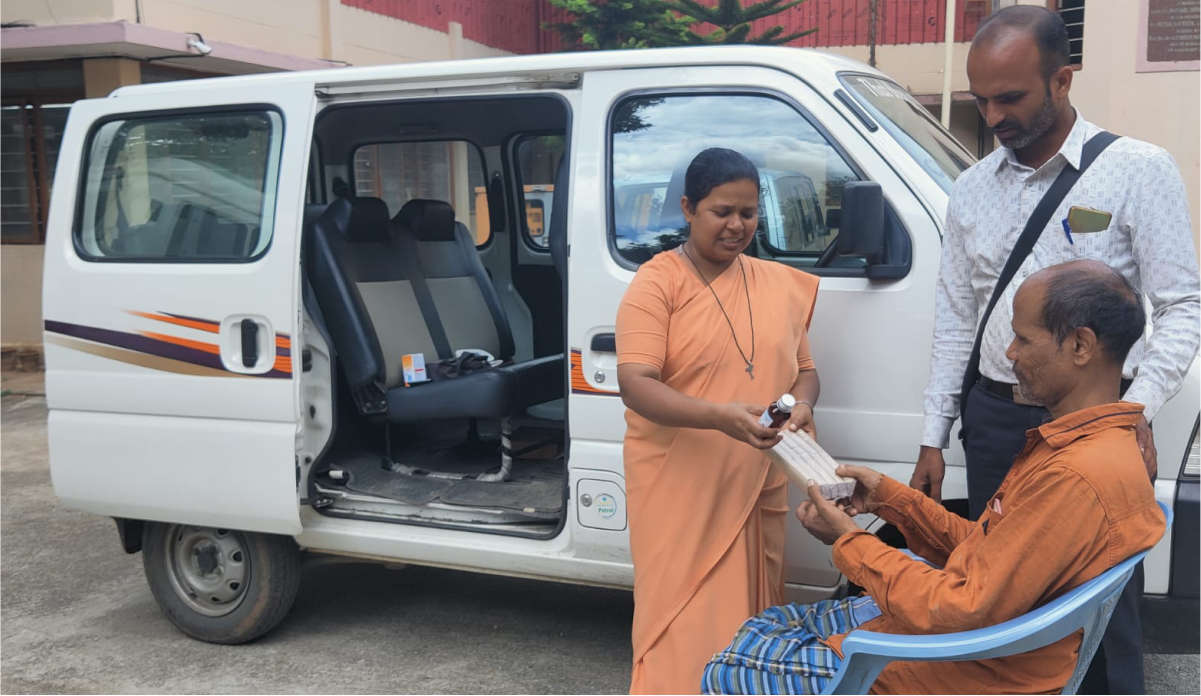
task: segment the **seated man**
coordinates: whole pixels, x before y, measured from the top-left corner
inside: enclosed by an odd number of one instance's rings
[[[1052,420],[1028,433],[1028,442],[984,514],[974,523],[952,514],[916,490],[865,467],[841,466],[838,473],[857,479],[856,491],[845,509],[822,499],[815,483],[797,513],[807,530],[833,548],[834,565],[867,593],[857,598],[771,608],[746,622],[726,650],[714,656],[702,674],[705,693],[819,693],[841,663],[840,646],[847,632],[858,628],[891,634],[937,634],[983,628],[1020,616],[1155,544],[1165,529],[1134,433],[1143,406],[1118,401],[1122,366],[1127,352],[1144,331],[1145,315],[1137,295],[1121,275],[1099,261],[1076,261],[1041,270],[1025,281],[1015,295],[1013,325],[1016,337],[1007,350],[1024,395],[1047,406]],[[1058,693],[1073,672],[1081,638],[1079,633],[1022,655],[975,661],[927,663],[895,662],[886,667],[873,686],[873,693]],[[873,512],[901,529],[912,551],[943,567],[939,570],[914,561],[857,526],[850,515]]]

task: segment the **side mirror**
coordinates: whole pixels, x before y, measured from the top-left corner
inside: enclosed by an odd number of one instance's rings
[[[851,181],[844,184],[837,239],[837,255],[863,257],[869,266],[881,263],[885,254],[885,231],[882,189],[878,183],[866,181]]]

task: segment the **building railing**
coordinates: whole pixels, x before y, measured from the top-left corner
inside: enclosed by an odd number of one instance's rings
[[[342,0],[343,4],[445,32],[451,20],[462,24],[465,39],[515,53],[555,52],[564,49],[558,35],[546,25],[569,20],[570,16],[566,11],[553,7],[545,0],[431,0]],[[870,0],[807,0],[794,9],[753,23],[753,34],[774,26],[782,26],[787,34],[815,27],[818,31],[789,44],[800,47],[837,47],[870,44]],[[947,0],[877,0],[876,45],[890,45],[943,42]],[[992,4],[990,0],[956,0],[955,41],[970,41]],[[699,0],[705,4],[715,5],[719,0]],[[708,25],[702,25],[698,30],[705,31]]]

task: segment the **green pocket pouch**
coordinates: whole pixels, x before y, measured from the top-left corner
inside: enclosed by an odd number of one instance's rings
[[[1067,219],[1068,224],[1073,234],[1082,234],[1102,232],[1109,227],[1112,217],[1110,213],[1079,206],[1072,206],[1069,211]]]

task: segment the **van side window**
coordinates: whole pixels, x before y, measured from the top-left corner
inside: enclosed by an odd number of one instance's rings
[[[551,214],[556,169],[565,151],[565,139],[563,135],[523,136],[516,144],[516,160],[518,173],[522,187],[522,197],[525,213],[523,221],[525,239],[537,250],[548,250],[549,243],[546,233]]]
[[[859,178],[825,136],[790,104],[764,95],[729,94],[675,95],[633,97],[618,104],[611,117],[612,196],[611,227],[616,252],[625,260],[638,264],[684,241],[686,230],[680,206],[686,167],[695,155],[708,147],[727,147],[744,153],[759,167],[761,180],[760,220],[755,246],[747,251],[803,267],[812,265],[835,240],[843,184]]]
[[[75,235],[81,255],[91,260],[164,262],[237,262],[255,259],[266,250],[271,240],[282,135],[282,119],[275,111],[180,114],[106,121],[94,131],[88,144],[85,189]]]
[[[458,221],[471,230],[478,246],[484,246],[490,238],[485,173],[482,156],[477,146],[465,141],[434,141],[430,142],[380,143],[359,147],[353,155],[355,196],[382,198],[394,217],[409,200],[428,199],[442,201],[451,205]]]

